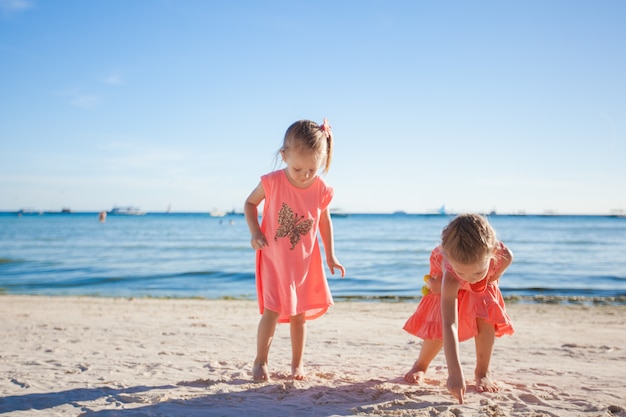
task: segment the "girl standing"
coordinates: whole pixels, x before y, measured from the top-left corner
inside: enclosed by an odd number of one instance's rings
[[[443,230],[441,244],[432,251],[430,259],[430,274],[425,277],[428,288],[417,309],[404,326],[405,331],[424,339],[419,356],[412,368],[404,377],[408,383],[421,383],[428,367],[443,345],[448,369],[447,389],[462,404],[466,386],[458,350],[459,342],[475,337],[476,365],[475,369],[476,387],[479,392],[496,392],[500,387],[492,380],[489,368],[495,337],[514,333],[510,319],[506,312],[504,302],[497,282],[513,260],[513,254],[503,243],[497,240],[495,231],[484,217],[474,214],[462,214],[453,219]]]
[[[328,170],[332,159],[333,137],[329,122],[325,118],[322,126],[307,120],[296,121],[287,130],[279,153],[286,168],[262,176],[260,182],[245,201],[244,212],[251,235],[251,245],[256,251],[256,280],[259,309],[262,315],[257,332],[257,353],[253,368],[253,380],[258,381],[269,381],[268,356],[276,324],[289,322],[292,348],[292,377],[299,381],[306,378],[303,367],[303,355],[306,336],[306,320],[314,319],[324,314],[333,302],[326,279],[317,234],[319,230],[325,250],[327,264],[332,274],[338,269],[343,278],[346,272],[335,256],[334,249],[333,230],[329,208],[333,195],[333,189],[318,174],[320,170],[325,174]],[[258,206],[264,200],[262,223],[258,219]]]

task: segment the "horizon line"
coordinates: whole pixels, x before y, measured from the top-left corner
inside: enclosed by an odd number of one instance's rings
[[[491,211],[487,212],[477,211],[454,211],[442,213],[438,211],[408,212],[403,210],[386,212],[346,211],[332,211],[330,215],[336,218],[363,215],[385,215],[401,217],[404,216],[437,216],[446,217],[455,216],[461,213],[467,213],[472,212],[487,216],[541,216],[545,217],[554,216],[585,216],[608,217],[621,217],[626,218],[626,210],[618,209],[606,213],[564,212],[558,212],[554,210],[546,210],[542,212],[527,212],[522,210],[514,212],[501,212]],[[122,217],[140,217],[146,215],[169,215],[167,214],[205,215],[216,218],[231,216],[244,216],[243,211],[234,210],[222,212],[216,212],[215,210],[165,211],[142,211],[141,214],[111,214],[109,210],[79,210],[75,211],[67,209],[59,210],[13,209],[0,209],[0,215],[26,215],[30,216],[43,215],[70,215],[74,214],[83,215],[97,215],[104,212],[110,215]]]

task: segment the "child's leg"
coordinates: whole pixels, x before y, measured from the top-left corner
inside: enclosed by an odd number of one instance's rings
[[[481,318],[477,319],[478,333],[475,338],[476,354],[476,366],[475,370],[476,386],[478,392],[497,392],[500,388],[496,382],[491,379],[489,368],[495,340],[495,327]]]
[[[404,378],[406,382],[419,384],[423,382],[424,376],[430,364],[441,349],[443,345],[443,339],[431,340],[427,339],[423,341],[419,356],[410,371],[406,374]]]
[[[253,371],[253,381],[269,381],[268,360],[269,349],[271,345],[279,315],[278,313],[265,309],[258,327],[257,338],[257,355],[254,362]]]
[[[304,372],[303,361],[304,348],[306,337],[306,322],[304,313],[290,317],[290,329],[292,348],[292,377],[297,380],[303,380],[307,378]]]

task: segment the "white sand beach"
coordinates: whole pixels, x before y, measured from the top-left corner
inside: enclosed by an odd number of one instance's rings
[[[472,340],[460,345],[468,389],[463,405],[456,404],[445,388],[446,371],[443,353],[436,358],[423,386],[405,384],[403,376],[418,355],[420,340],[402,331],[402,325],[415,308],[417,302],[339,302],[322,318],[309,322],[305,359],[308,381],[294,381],[289,378],[291,350],[288,325],[279,325],[270,354],[272,382],[259,384],[251,382],[251,370],[255,352],[256,330],[260,316],[255,301],[180,299],[144,299],[2,295],[0,299],[2,346],[0,353],[0,415],[21,416],[337,416],[366,415],[393,416],[626,416],[626,305],[506,304],[516,328],[516,335],[497,339],[492,362],[493,377],[503,386],[499,393],[477,393],[473,382],[474,348]]]

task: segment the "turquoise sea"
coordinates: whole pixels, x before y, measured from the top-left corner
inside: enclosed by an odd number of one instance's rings
[[[249,244],[249,234],[243,215],[231,214],[222,217],[212,217],[208,214],[149,213],[137,216],[109,216],[104,223],[99,223],[97,213],[26,213],[22,215],[0,212],[0,292],[10,294],[81,295],[139,297],[255,298],[254,253]],[[606,216],[572,216],[494,215],[489,217],[499,236],[514,252],[515,261],[501,280],[500,286],[505,296],[539,300],[543,297],[574,300],[580,297],[626,303],[626,218]],[[334,218],[336,254],[347,271],[345,279],[329,275],[329,285],[336,300],[352,298],[388,300],[420,297],[423,275],[428,272],[430,250],[438,243],[441,230],[452,217],[444,215],[380,214],[352,214]]]

